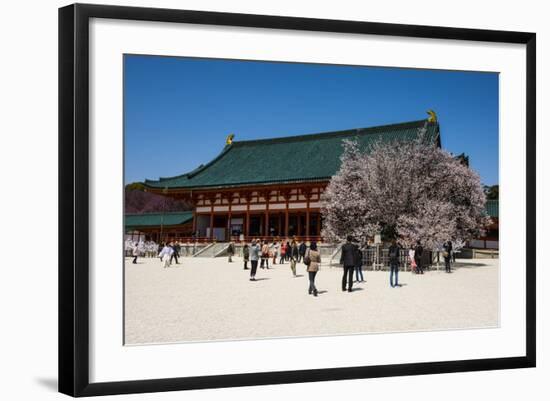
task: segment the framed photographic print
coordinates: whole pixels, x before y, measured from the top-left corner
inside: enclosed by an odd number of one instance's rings
[[[59,391],[74,396],[85,396],[534,367],[535,363],[535,33],[531,33],[194,11],[77,4],[59,9],[59,245]]]

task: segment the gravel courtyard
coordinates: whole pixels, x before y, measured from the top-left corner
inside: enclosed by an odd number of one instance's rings
[[[354,283],[354,292],[341,292],[341,268],[322,265],[316,280],[319,296],[307,295],[308,279],[304,264],[298,264],[298,278],[293,277],[288,263],[265,270],[258,268],[257,282],[249,282],[249,270],[243,270],[242,259],[235,257],[232,264],[225,258],[200,258],[180,258],[180,263],[164,270],[158,258],[140,258],[137,264],[132,264],[130,257],[125,260],[125,343],[133,344],[242,339],[342,334],[494,327],[499,325],[499,284],[498,259],[457,260],[457,267],[452,274],[445,274],[444,268],[438,271],[428,271],[423,276],[400,271],[399,278],[400,288],[389,287],[389,273],[384,271],[364,271],[366,283]]]

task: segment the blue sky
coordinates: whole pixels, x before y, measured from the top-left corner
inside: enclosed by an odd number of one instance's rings
[[[479,173],[484,184],[498,184],[498,73],[486,73],[284,63],[126,55],[124,61],[125,183],[183,174],[212,159],[222,150],[227,135],[232,132],[237,140],[278,137],[365,127],[424,119],[429,108],[435,110],[440,121],[443,148],[455,154],[465,153],[470,156],[470,166]]]

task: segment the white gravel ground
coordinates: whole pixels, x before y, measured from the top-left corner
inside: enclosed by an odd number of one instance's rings
[[[298,265],[298,278],[292,277],[289,264],[276,265],[268,270],[258,269],[256,282],[249,281],[249,270],[243,270],[241,258],[235,258],[232,264],[225,258],[180,258],[180,263],[164,270],[158,258],[141,258],[135,266],[128,257],[125,266],[125,344],[157,343],[344,334],[496,327],[499,323],[499,284],[498,259],[457,260],[457,267],[451,275],[441,271],[428,271],[423,276],[400,271],[399,278],[400,288],[389,287],[389,273],[384,271],[364,271],[366,283],[354,283],[354,292],[341,292],[342,268],[323,266],[317,275],[316,283],[320,293],[317,298],[307,294],[308,280],[303,263]]]

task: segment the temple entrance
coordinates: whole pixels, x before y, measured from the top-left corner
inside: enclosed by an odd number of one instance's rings
[[[250,215],[249,232],[249,236],[262,236],[263,234],[263,228],[265,219],[264,215]]]
[[[295,214],[291,214],[288,219],[289,223],[288,224],[288,234],[290,237],[298,235],[298,216]]]
[[[229,230],[232,237],[238,237],[242,234],[244,234],[244,217],[240,216],[238,217],[233,217],[231,218]]]
[[[284,236],[284,214],[278,213],[274,213],[276,214],[270,214],[269,217],[269,235],[272,236],[277,236],[281,237]]]
[[[206,231],[207,236],[215,239],[218,241],[225,241],[227,240],[226,236],[227,232],[227,215],[213,215],[212,233],[209,226]]]
[[[248,237],[259,238],[263,238],[268,237],[273,238],[300,237],[298,238],[316,237],[320,236],[321,226],[321,215],[318,211],[309,213],[309,219],[306,210],[297,210],[292,212],[288,212],[288,216],[285,212],[277,211],[268,213],[262,212],[248,215],[248,222],[247,215],[241,213],[232,215],[230,219],[228,214],[201,214],[196,216],[196,235],[208,240],[215,239],[218,241],[238,240],[241,235]],[[285,225],[288,218],[288,227]]]
[[[318,236],[320,235],[321,225],[321,217],[320,213],[310,213],[309,226],[309,231],[308,235],[311,236]]]
[[[210,215],[202,214],[196,216],[196,220],[195,235],[197,237],[207,237],[207,231],[209,230],[210,224]]]

